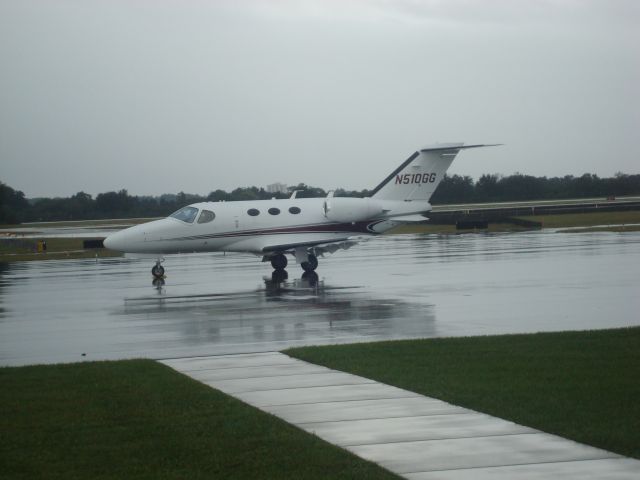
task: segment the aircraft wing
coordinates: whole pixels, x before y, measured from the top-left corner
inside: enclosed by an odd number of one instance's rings
[[[333,240],[329,242],[325,241],[327,240],[305,241],[301,242],[287,243],[275,245],[268,245],[262,248],[262,252],[266,253],[270,252],[279,251],[285,251],[293,249],[300,247],[315,247],[337,243],[342,243],[348,241],[348,237],[345,237]]]
[[[241,240],[232,244],[227,250],[252,252],[258,254],[263,254],[275,252],[283,252],[292,251],[300,247],[313,247],[319,253],[332,253],[339,249],[344,249],[349,248],[357,243],[361,238],[357,236],[344,235],[344,232],[336,233],[331,234],[321,233],[285,234],[262,235]]]

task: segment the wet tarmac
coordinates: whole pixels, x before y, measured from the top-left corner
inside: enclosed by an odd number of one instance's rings
[[[225,255],[220,254],[168,256],[164,265],[168,274],[164,285],[152,285],[150,260],[112,258],[95,260],[59,260],[0,264],[0,365],[9,365],[143,357],[160,358],[273,351],[291,346],[395,339],[602,328],[640,325],[640,292],[637,269],[640,264],[640,233],[560,233],[540,231],[526,233],[382,236],[320,260],[317,278],[305,278],[297,265],[290,263],[287,279],[273,278],[270,265],[251,255]]]

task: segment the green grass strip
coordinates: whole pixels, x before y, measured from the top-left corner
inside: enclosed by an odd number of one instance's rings
[[[586,226],[596,226],[626,224],[635,224],[640,223],[640,210],[635,210],[631,211],[610,211],[583,213],[546,215],[527,216],[519,217],[523,219],[542,222],[544,228],[579,227]]]
[[[401,341],[292,349],[284,352],[294,357],[335,369],[349,372],[499,417],[621,454],[640,458],[640,328],[594,331]]]
[[[317,479],[332,478],[397,478],[386,470],[352,455],[274,417],[152,361],[136,360],[0,369],[0,476],[4,479],[28,478],[93,479],[123,478],[150,479],[186,479],[217,478],[232,479],[265,478]]]
[[[42,237],[46,240],[47,248],[47,252],[36,252],[37,239],[5,238],[0,238],[0,262],[10,262],[40,260],[89,258],[122,256],[122,253],[103,248],[97,249],[84,249],[83,242],[84,238],[46,238]]]

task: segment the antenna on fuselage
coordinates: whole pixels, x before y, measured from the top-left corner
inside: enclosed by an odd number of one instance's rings
[[[294,190],[291,195],[290,198],[291,199],[295,199],[297,195],[297,193],[301,190]]]

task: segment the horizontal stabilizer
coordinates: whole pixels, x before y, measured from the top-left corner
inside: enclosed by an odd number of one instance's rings
[[[440,144],[438,145],[430,146],[420,149],[421,152],[435,151],[448,150],[459,150],[473,148],[488,147],[497,146],[501,146],[504,144],[481,144],[461,146],[456,144]]]

